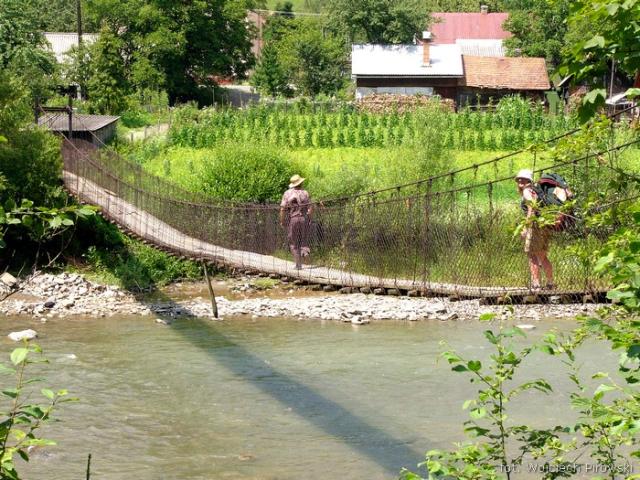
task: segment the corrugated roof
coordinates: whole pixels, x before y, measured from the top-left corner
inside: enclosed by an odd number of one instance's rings
[[[522,90],[548,90],[550,85],[544,58],[508,57],[497,58],[491,57],[485,57],[463,56],[463,61],[465,74],[464,79],[464,85],[479,88]]]
[[[78,37],[76,33],[54,32],[45,32],[44,35],[46,39],[49,43],[56,58],[59,63],[63,62],[67,53],[74,47],[78,46]],[[83,42],[90,44],[96,41],[98,37],[98,34],[87,34],[83,34]]]
[[[461,77],[463,73],[461,50],[458,45],[430,45],[430,64],[425,66],[423,62],[423,45],[380,45],[366,44],[364,45],[352,45],[352,76],[384,76],[435,77]]]
[[[78,114],[73,114],[72,121],[72,127],[74,131],[89,131],[94,132],[116,121],[121,117],[117,116]],[[39,117],[38,125],[44,126],[53,131],[59,131],[64,132],[68,131],[68,117],[66,113],[45,113]]]
[[[449,44],[454,43],[459,39],[505,39],[511,37],[511,33],[504,30],[501,26],[508,17],[508,13],[444,13],[440,12],[431,14],[436,19],[431,27],[431,31],[434,44]]]

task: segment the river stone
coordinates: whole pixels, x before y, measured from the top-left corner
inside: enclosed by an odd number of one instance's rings
[[[353,317],[350,322],[354,325],[360,325],[369,324],[370,322],[370,320],[366,318],[357,317]]]
[[[44,307],[50,309],[54,307],[56,303],[55,301],[49,300],[44,303]]]
[[[418,297],[420,296],[420,292],[417,290],[409,290],[407,294],[410,297]]]
[[[400,290],[396,289],[388,289],[387,292],[388,295],[395,296],[400,296],[401,294]]]
[[[336,287],[333,285],[326,285],[323,287],[323,291],[326,292],[332,292],[336,291]]]
[[[7,336],[14,341],[31,340],[37,337],[37,332],[31,329],[27,329],[22,331],[12,332]]]
[[[0,276],[0,280],[1,282],[9,287],[13,287],[17,285],[18,282],[16,278],[7,272],[5,272]]]
[[[361,287],[360,289],[360,293],[366,294],[370,294],[372,291],[370,287]]]
[[[384,295],[386,294],[386,290],[383,288],[375,288],[373,291],[374,294],[377,295]]]
[[[532,330],[536,328],[536,326],[535,325],[527,324],[520,324],[515,326],[523,330]]]

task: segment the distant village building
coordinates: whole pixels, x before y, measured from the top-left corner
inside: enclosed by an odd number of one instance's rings
[[[62,63],[68,59],[68,55],[74,47],[78,47],[78,37],[77,33],[55,32],[45,32],[44,35],[47,41],[50,45],[58,63]],[[82,35],[83,42],[90,44],[95,42],[99,36],[98,34],[91,34],[87,33]]]
[[[459,106],[475,102],[478,97],[482,103],[488,103],[490,98],[496,101],[503,96],[516,93],[531,98],[543,100],[545,91],[549,90],[550,86],[544,58],[504,57],[491,57],[464,55],[459,44],[430,44],[429,35],[425,33],[425,42],[421,45],[352,45],[352,77],[356,84],[356,100],[372,94],[411,94],[435,95],[452,100]]]
[[[352,46],[352,75],[356,84],[356,100],[372,94],[409,94],[438,95],[445,98],[456,99],[458,84],[464,73],[460,46],[454,44],[448,45],[379,45],[365,44]]]
[[[504,57],[505,54],[502,41],[512,36],[510,32],[504,30],[503,23],[508,19],[508,13],[488,13],[488,7],[482,6],[480,12],[474,13],[452,13],[438,12],[432,14],[434,21],[431,27],[431,41],[432,45],[445,44],[457,44],[461,47],[463,55]]]

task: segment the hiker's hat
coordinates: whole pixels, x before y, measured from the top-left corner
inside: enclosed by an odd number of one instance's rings
[[[532,170],[528,169],[521,169],[515,177],[516,180],[521,179],[525,179],[531,182],[533,182],[533,174]]]
[[[305,180],[306,179],[297,174],[294,174],[290,179],[290,181],[289,188],[293,188],[298,186],[302,184]]]

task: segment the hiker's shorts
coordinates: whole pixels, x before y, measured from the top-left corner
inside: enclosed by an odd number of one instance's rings
[[[551,233],[548,228],[540,228],[536,226],[528,227],[525,237],[524,251],[528,254],[534,254],[548,251],[549,247]]]

